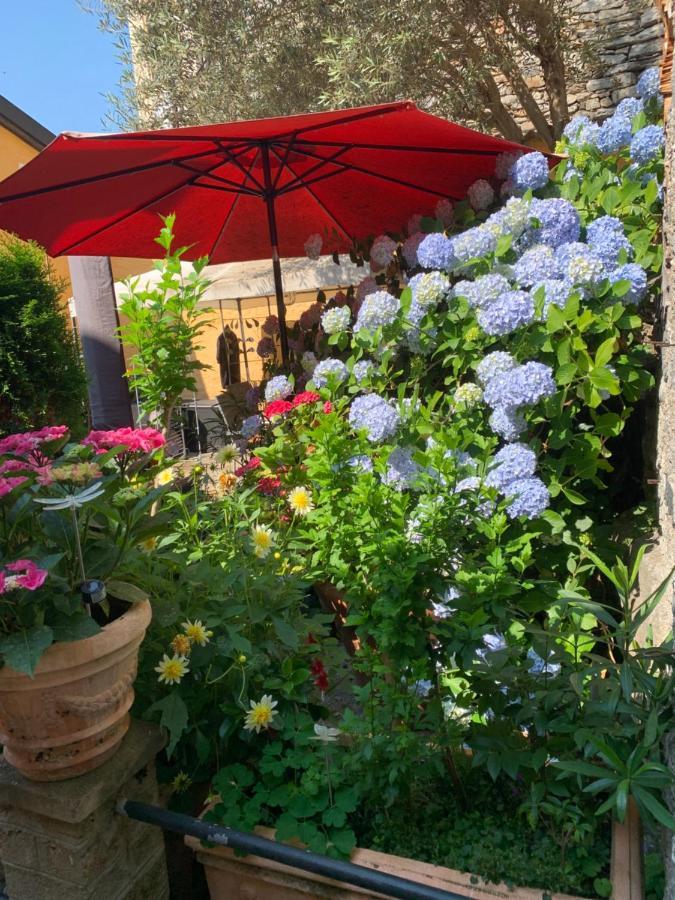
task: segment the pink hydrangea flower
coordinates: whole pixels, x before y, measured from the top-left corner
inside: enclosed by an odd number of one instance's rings
[[[27,457],[36,453],[42,444],[62,439],[68,434],[68,426],[63,425],[59,426],[48,426],[41,429],[29,432],[11,434],[0,440],[0,455],[8,454]]]
[[[104,431],[93,430],[81,443],[93,447],[97,453],[102,453],[117,446],[123,446],[126,452],[137,452],[148,453],[160,448],[166,444],[166,439],[160,432],[153,428],[136,428],[125,427],[117,429]]]
[[[18,476],[14,477],[0,478],[0,498],[4,497],[12,491],[16,487],[28,480],[26,476]]]
[[[0,463],[0,476],[10,472],[22,471],[26,471],[30,468],[27,463],[16,459],[9,459]]]

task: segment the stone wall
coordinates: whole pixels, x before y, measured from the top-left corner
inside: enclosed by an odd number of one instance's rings
[[[575,81],[573,72],[568,84],[568,97],[570,116],[579,113],[595,118],[602,118],[610,114],[620,99],[632,95],[638,78],[643,70],[660,62],[663,44],[663,27],[660,15],[653,0],[569,0],[570,6],[576,13],[576,29],[580,36],[592,46],[593,54],[590,77]],[[532,127],[517,99],[503,78],[499,77],[502,99],[526,135],[532,131]],[[526,81],[543,110],[548,114],[548,107],[543,80],[534,65],[529,71],[525,62]]]

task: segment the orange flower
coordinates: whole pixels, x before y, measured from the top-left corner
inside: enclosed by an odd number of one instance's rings
[[[226,493],[231,491],[236,485],[238,481],[237,476],[232,473],[221,473],[218,477],[218,483],[221,490]]]
[[[171,647],[178,656],[185,656],[189,654],[191,646],[190,638],[186,635],[182,634],[177,634],[171,642]]]

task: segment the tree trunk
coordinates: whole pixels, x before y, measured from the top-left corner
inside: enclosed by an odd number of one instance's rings
[[[503,73],[510,83],[530,121],[539,135],[549,148],[552,149],[555,141],[553,131],[535,98],[526,83],[520,71],[516,66],[509,66],[504,68]]]
[[[549,106],[554,138],[557,139],[561,136],[563,129],[569,118],[569,112],[567,100],[567,90],[564,59],[556,43],[542,40],[537,53],[541,65]]]
[[[494,79],[491,75],[487,75],[482,82],[485,98],[496,126],[505,138],[515,142],[522,143],[523,139],[523,133],[513,117],[503,103],[500,94],[499,89]]]
[[[122,346],[116,330],[119,326],[110,261],[107,257],[68,257],[73,289],[78,330],[82,347],[88,379],[88,389],[92,423],[93,427],[99,429],[133,426],[133,421],[127,382],[124,376],[125,367]]]

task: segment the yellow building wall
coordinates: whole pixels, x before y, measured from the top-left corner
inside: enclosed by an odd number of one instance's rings
[[[276,300],[274,295],[242,300],[242,315],[245,333],[246,361],[242,350],[241,329],[237,310],[223,308],[222,315],[217,305],[206,309],[205,329],[199,341],[200,347],[195,354],[195,359],[205,366],[196,372],[197,391],[196,396],[197,401],[216,401],[223,392],[220,379],[220,369],[216,359],[217,342],[223,326],[229,326],[240,340],[240,371],[243,384],[257,385],[263,378],[263,361],[256,351],[258,343],[265,335],[261,328],[269,314],[276,315]],[[295,293],[289,296],[286,311],[287,324],[290,329],[298,320],[302,312],[315,302],[319,288],[315,290]],[[134,348],[125,343],[124,350],[127,366],[133,354]],[[188,403],[194,399],[192,394],[186,394],[183,399]],[[241,396],[245,390],[235,388],[236,396]],[[331,297],[331,288],[323,287],[327,295]],[[280,350],[276,361],[280,362]],[[124,316],[120,322],[124,325]]]

